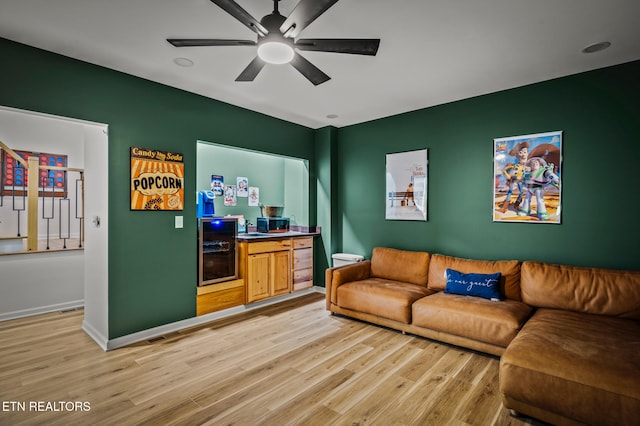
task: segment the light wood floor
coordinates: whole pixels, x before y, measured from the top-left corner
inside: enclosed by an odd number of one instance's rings
[[[145,342],[105,353],[81,330],[82,310],[42,315],[0,323],[0,425],[36,424],[59,425],[127,425],[131,424],[174,425],[502,425],[538,424],[530,420],[512,418],[501,405],[498,390],[498,359],[330,314],[324,309],[324,295],[312,294],[295,300],[169,335],[152,342]],[[87,402],[91,411],[78,412],[30,410],[39,400],[41,409],[67,409],[75,406],[58,402]]]

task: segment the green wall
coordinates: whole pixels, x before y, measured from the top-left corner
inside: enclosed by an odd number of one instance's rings
[[[129,208],[129,147],[141,146],[185,154],[185,188],[196,188],[196,140],[202,140],[309,160],[309,224],[322,226],[322,238],[317,240],[315,279],[320,286],[332,253],[342,251],[370,255],[373,246],[384,246],[436,252],[471,258],[500,259],[511,258],[616,268],[640,269],[640,232],[637,164],[640,159],[640,61],[448,104],[344,128],[309,129],[163,85],[1,39],[0,105],[109,124],[109,339],[195,316],[196,242],[195,207],[195,197],[185,196],[185,229],[173,228],[174,212],[132,212]],[[563,224],[491,223],[492,185],[492,140],[497,137],[521,135],[563,129]],[[428,222],[385,221],[384,216],[385,153],[429,148]]]
[[[185,188],[195,188],[197,140],[215,141],[229,145],[311,160],[314,155],[314,130],[132,76],[5,40],[0,38],[0,54],[2,58],[0,73],[0,104],[7,106],[109,124],[109,310],[109,338],[113,339],[142,330],[195,316],[196,274],[196,222],[187,219],[195,216],[195,197],[185,196],[184,229],[175,229],[173,224],[175,212],[130,212],[129,189],[130,167],[129,149],[132,145],[184,153],[185,162]],[[314,200],[309,208],[316,209]]]
[[[321,228],[321,238],[317,238],[314,242],[314,284],[324,286],[324,271],[331,266],[331,255],[340,251],[340,243],[341,239],[339,225],[335,220],[339,216],[337,198],[339,192],[337,184],[336,165],[338,130],[332,126],[316,130],[315,141],[315,173],[310,181],[317,183],[311,189],[315,190],[315,194],[312,198],[317,200],[317,209],[311,212],[316,224]]]
[[[640,227],[638,198],[640,150],[640,61],[469,99],[348,127],[339,129],[337,176],[339,191],[338,198],[342,235],[340,250],[370,256],[373,247],[382,246],[428,251],[469,258],[534,260],[579,265],[633,269],[640,269]],[[562,224],[492,223],[493,138],[528,134],[563,130],[563,199]],[[385,221],[385,153],[425,148],[429,150],[429,167],[428,222]]]

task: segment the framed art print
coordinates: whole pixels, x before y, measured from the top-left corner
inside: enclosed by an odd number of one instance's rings
[[[130,190],[131,210],[184,210],[184,169],[183,154],[139,147],[130,147],[131,173],[131,183]]]
[[[386,199],[385,220],[408,220],[427,221],[427,168],[428,164],[427,149],[420,150],[386,154]]]
[[[494,169],[493,196],[493,222],[561,223],[562,131],[552,132],[494,139],[493,155]]]

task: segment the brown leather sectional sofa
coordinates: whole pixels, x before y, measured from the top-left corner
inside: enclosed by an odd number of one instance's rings
[[[470,260],[423,252],[413,252],[388,248],[374,248],[371,260],[326,270],[326,304],[329,311],[413,334],[500,356],[500,388],[504,405],[511,410],[555,424],[640,424],[640,271],[623,271],[555,265],[536,262]],[[447,269],[468,273],[501,273],[499,284],[502,300],[497,301],[445,292]]]

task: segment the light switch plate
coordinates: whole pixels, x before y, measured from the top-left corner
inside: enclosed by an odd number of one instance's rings
[[[183,216],[175,216],[175,228],[183,228]]]

